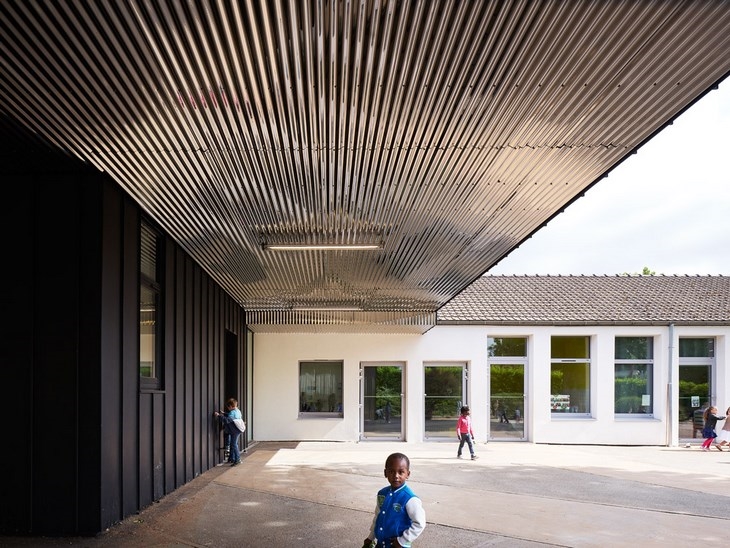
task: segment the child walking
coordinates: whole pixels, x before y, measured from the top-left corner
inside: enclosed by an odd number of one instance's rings
[[[717,416],[718,408],[711,406],[705,410],[703,418],[704,418],[704,427],[702,433],[704,440],[701,447],[702,451],[709,451],[713,441],[717,436],[715,429],[718,420],[722,420],[726,418],[725,416]],[[717,449],[722,450],[719,445]]]
[[[363,543],[363,548],[388,548],[411,547],[411,543],[421,534],[426,524],[426,519],[421,500],[417,497],[406,483],[410,475],[410,460],[404,453],[393,453],[387,457],[385,463],[384,476],[388,479],[389,485],[378,492],[374,518],[371,526],[370,533]]]
[[[471,423],[470,410],[468,406],[461,406],[461,414],[457,421],[456,431],[459,441],[459,445],[457,453],[457,458],[462,458],[462,451],[465,443],[467,444],[471,455],[471,460],[475,460],[479,457],[474,453],[473,440],[472,442],[474,436]]]
[[[213,414],[220,419],[224,426],[226,441],[226,445],[230,444],[230,454],[227,461],[233,466],[240,464],[239,436],[245,431],[245,424],[242,418],[242,412],[237,408],[238,403],[235,398],[229,398],[226,403],[226,412],[216,411]]]
[[[722,446],[726,445],[730,445],[730,420],[726,419],[724,424],[717,437],[715,440],[715,446],[718,450],[722,451]],[[726,417],[730,417],[730,406],[726,411]]]

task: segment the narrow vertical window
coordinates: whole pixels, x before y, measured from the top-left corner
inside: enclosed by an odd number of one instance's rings
[[[552,336],[551,341],[551,410],[553,414],[577,413],[586,415],[590,413],[590,337],[584,336]]]
[[[614,412],[618,415],[640,415],[649,416],[653,414],[653,337],[615,337],[615,385]]]
[[[141,225],[140,236],[140,276],[139,299],[139,369],[142,389],[161,389],[161,342],[159,328],[160,324],[161,300],[160,271],[158,262],[159,244],[159,234],[149,225],[143,221]]]

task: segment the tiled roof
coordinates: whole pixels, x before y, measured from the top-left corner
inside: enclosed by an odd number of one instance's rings
[[[601,276],[488,276],[481,277],[439,310],[437,324],[533,324],[537,325],[614,324],[632,325],[673,323],[683,325],[730,325],[730,276],[653,276],[631,275]]]

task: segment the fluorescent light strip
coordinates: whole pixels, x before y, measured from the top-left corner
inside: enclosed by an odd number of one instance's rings
[[[283,251],[317,250],[373,250],[382,248],[382,244],[264,244],[263,248],[268,250]]]
[[[330,307],[322,306],[296,306],[292,307],[292,311],[362,311],[362,307],[352,306],[334,306]]]

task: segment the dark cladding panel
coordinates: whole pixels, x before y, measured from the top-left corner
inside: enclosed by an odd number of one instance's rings
[[[29,300],[33,307],[34,328],[32,391],[23,408],[28,410],[30,420],[28,426],[34,434],[30,445],[32,468],[32,529],[37,532],[55,531],[66,534],[76,532],[79,526],[79,450],[81,442],[78,430],[83,395],[79,391],[79,381],[82,367],[78,345],[82,296],[80,285],[82,264],[80,199],[83,191],[79,181],[83,170],[69,169],[68,163],[51,157],[55,163],[40,162],[35,175],[35,240],[29,243],[34,250],[34,298]],[[98,405],[98,391],[87,402],[92,408]],[[91,437],[87,443],[94,443],[99,440]]]
[[[138,487],[139,495],[139,506],[144,507],[149,506],[153,501],[153,443],[154,433],[156,428],[154,424],[153,403],[154,393],[150,392],[140,393],[139,408],[140,417],[139,440],[139,483]]]
[[[121,362],[122,366],[120,384],[122,409],[121,426],[122,447],[122,506],[124,517],[133,513],[139,508],[139,431],[141,426],[139,404],[139,263],[139,234],[140,218],[138,209],[127,202],[124,210],[123,227],[124,231],[122,273],[122,349]]]
[[[99,386],[89,388],[100,393],[99,419],[99,444],[100,459],[96,464],[100,467],[99,482],[100,519],[102,528],[123,518],[121,500],[122,478],[122,438],[121,403],[122,395],[120,390],[122,363],[123,330],[120,323],[121,319],[122,253],[124,206],[125,197],[116,186],[107,183],[103,203],[102,227],[103,239],[101,269],[101,343],[99,363]]]
[[[176,399],[173,395],[176,391],[178,374],[175,367],[176,361],[176,340],[174,327],[176,323],[176,291],[175,276],[177,271],[176,266],[176,248],[168,239],[164,251],[164,297],[163,301],[164,313],[163,322],[164,336],[163,345],[164,379],[166,395],[162,404],[165,417],[176,417]],[[176,481],[177,460],[176,451],[177,428],[175,420],[167,420],[163,432],[163,438],[165,465],[163,470],[164,482],[164,493],[172,492],[178,485]]]
[[[184,291],[185,299],[183,304],[185,313],[183,327],[185,356],[183,364],[184,370],[184,398],[185,402],[183,414],[177,418],[183,422],[185,429],[183,449],[185,457],[185,483],[191,481],[195,476],[193,466],[193,425],[195,414],[192,406],[194,386],[193,366],[194,368],[193,349],[194,338],[193,325],[194,314],[193,303],[193,265],[186,257],[185,266],[185,274]]]
[[[194,411],[191,418],[192,444],[191,456],[192,456],[193,477],[197,476],[202,472],[201,461],[201,452],[202,442],[201,437],[202,405],[201,392],[205,387],[201,384],[202,376],[202,366],[200,353],[201,343],[202,312],[201,301],[201,269],[193,264],[192,288],[193,296],[191,303],[193,316],[191,341],[192,347],[192,375],[193,389],[191,393],[191,407]]]
[[[15,415],[6,415],[3,424],[3,436],[5,448],[0,454],[0,464],[3,470],[14,471],[5,475],[0,493],[0,530],[7,531],[26,530],[30,528],[32,496],[30,489],[32,465],[32,417],[33,333],[34,311],[27,298],[33,294],[35,270],[33,238],[34,230],[34,187],[25,171],[25,166],[30,165],[35,155],[26,147],[18,146],[22,136],[6,123],[5,117],[0,116],[0,175],[6,188],[13,188],[13,207],[5,207],[0,218],[0,228],[4,235],[13,235],[3,239],[3,252],[6,257],[12,257],[12,268],[2,268],[0,278],[5,289],[1,295],[0,305],[4,311],[1,331],[7,338],[1,346],[2,352],[0,359],[4,365],[0,370],[0,386],[11,387],[3,391],[3,402],[7,409],[17,410]]]
[[[3,431],[13,449],[3,453],[7,470],[13,470],[0,493],[0,533],[50,535],[94,535],[135,513],[217,464],[219,443],[211,414],[214,402],[222,402],[223,359],[220,360],[224,310],[233,307],[240,322],[243,311],[166,235],[160,260],[164,263],[161,339],[164,375],[159,389],[141,391],[139,355],[139,258],[141,209],[109,178],[69,157],[15,138],[8,142],[24,144],[0,165],[0,176],[17,187],[17,202],[3,216],[14,263],[8,285],[19,301],[2,302],[13,312],[13,323],[5,332],[14,341],[7,358],[15,365],[3,371],[4,402],[21,414]]]
[[[185,257],[181,250],[175,254],[175,270],[176,274],[174,288],[168,289],[168,294],[175,299],[175,322],[171,333],[165,336],[173,337],[175,342],[175,383],[173,396],[174,400],[174,414],[175,419],[171,427],[175,431],[174,445],[175,488],[185,485],[185,460],[184,449],[186,426],[184,421],[186,404],[185,395],[185,333],[184,329],[185,309]]]

